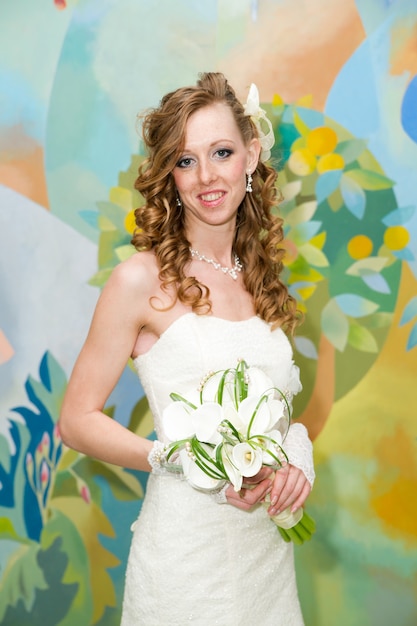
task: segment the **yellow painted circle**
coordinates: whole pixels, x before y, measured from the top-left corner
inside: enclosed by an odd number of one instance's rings
[[[350,240],[347,247],[349,255],[354,259],[358,260],[369,257],[371,254],[373,249],[373,245],[372,240],[368,237],[364,235],[357,235]]]
[[[328,127],[320,127],[312,130],[307,137],[307,146],[310,151],[317,156],[321,156],[331,152],[334,150],[337,144],[337,136],[334,130]]]
[[[294,151],[291,155],[288,161],[288,165],[292,172],[299,176],[306,176],[310,174],[315,170],[316,164],[316,160],[314,156],[311,151],[305,148],[301,148]]]
[[[317,171],[321,174],[327,171],[334,170],[343,169],[345,164],[344,160],[342,156],[336,153],[330,153],[332,154],[327,154],[323,156],[318,160],[317,167]]]
[[[129,234],[133,234],[134,231],[136,227],[135,216],[134,210],[131,210],[126,216],[124,221],[124,225],[126,230]]]
[[[396,226],[388,227],[384,234],[384,242],[387,247],[392,250],[400,250],[406,247],[409,241],[410,237],[408,230],[404,227],[400,225]]]

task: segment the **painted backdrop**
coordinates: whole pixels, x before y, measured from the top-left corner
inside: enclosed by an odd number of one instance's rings
[[[137,515],[146,486],[146,476],[89,459],[62,446],[56,424],[68,377],[86,332],[97,297],[114,265],[132,253],[133,210],[141,200],[131,189],[143,152],[136,126],[137,113],[157,103],[165,91],[194,82],[200,70],[223,70],[244,100],[250,83],[255,82],[275,127],[276,141],[272,156],[280,168],[279,184],[285,200],[280,209],[285,219],[286,279],[307,317],[295,340],[295,357],[302,371],[304,389],[294,408],[314,439],[317,481],[308,506],[319,527],[312,542],[295,550],[300,593],[307,626],[414,626],[417,622],[417,424],[415,390],[417,371],[417,194],[417,7],[414,0],[158,0],[16,0],[0,4],[0,623],[6,626],[114,626],[118,624],[131,523]],[[143,392],[131,368],[127,367],[105,410],[137,433],[152,437],[152,424]]]

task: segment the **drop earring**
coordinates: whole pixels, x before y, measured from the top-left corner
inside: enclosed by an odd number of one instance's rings
[[[182,205],[181,199],[180,198],[178,194],[177,193],[176,200],[176,205],[177,207],[181,207]]]
[[[251,193],[252,193],[253,189],[252,188],[252,176],[250,172],[248,174],[247,172],[247,177],[246,192]]]

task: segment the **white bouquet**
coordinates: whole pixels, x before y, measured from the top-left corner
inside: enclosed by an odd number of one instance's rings
[[[263,371],[255,367],[249,367],[244,360],[239,360],[236,367],[207,374],[196,391],[182,395],[171,393],[172,402],[163,412],[163,424],[165,432],[170,442],[164,449],[164,465],[166,469],[183,472],[187,480],[194,488],[210,491],[220,489],[229,481],[237,492],[241,489],[245,479],[256,475],[263,466],[269,466],[272,472],[279,469],[288,459],[283,446],[291,421],[291,403],[293,394],[300,389],[279,390]],[[272,518],[285,540],[301,543],[310,538],[315,529],[315,523],[302,508],[294,514],[287,510]],[[171,463],[174,455],[179,457],[182,465]]]

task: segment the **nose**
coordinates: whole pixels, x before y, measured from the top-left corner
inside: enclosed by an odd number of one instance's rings
[[[217,177],[214,163],[207,159],[203,159],[205,160],[200,160],[199,165],[198,172],[201,183],[207,186],[213,182]]]

